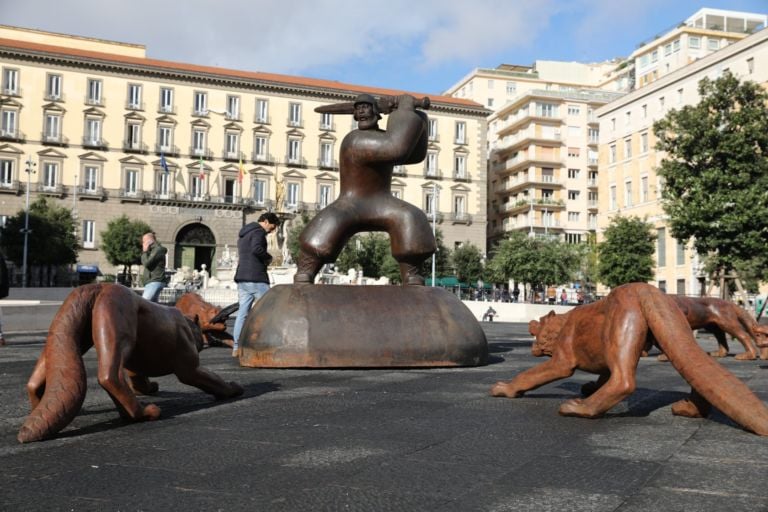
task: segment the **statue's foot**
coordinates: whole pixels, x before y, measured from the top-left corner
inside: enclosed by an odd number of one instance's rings
[[[218,399],[224,399],[233,398],[239,396],[243,394],[244,390],[240,385],[234,382],[227,383],[225,388],[214,396]]]
[[[509,383],[501,381],[493,385],[490,391],[491,396],[498,397],[516,398],[522,396],[523,396],[524,392],[515,388]]]
[[[700,418],[704,416],[697,406],[690,400],[686,398],[677,402],[672,405],[672,412],[674,415],[692,418]]]
[[[662,353],[657,356],[657,360],[663,362],[669,362],[669,358],[666,354]]]
[[[583,399],[577,398],[568,400],[561,405],[558,411],[560,415],[567,416],[572,416],[588,418],[594,418],[600,416],[600,414],[596,412],[589,406],[586,403]]]
[[[757,355],[754,353],[749,352],[746,352],[738,354],[734,357],[734,359],[739,360],[753,360],[757,359]]]
[[[298,273],[294,275],[294,284],[314,284],[314,277],[309,274],[305,273]]]
[[[411,286],[423,286],[425,285],[425,281],[423,277],[419,275],[412,275],[407,278],[406,285]]]
[[[159,407],[154,404],[149,404],[144,407],[143,411],[143,415],[141,419],[145,421],[150,421],[157,420],[160,416],[161,411]]]
[[[727,356],[729,351],[721,349],[717,349],[719,350],[709,352],[708,354],[713,357],[718,358],[722,358]]]

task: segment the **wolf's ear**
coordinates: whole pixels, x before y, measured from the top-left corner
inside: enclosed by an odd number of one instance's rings
[[[535,336],[539,333],[541,325],[539,321],[535,320],[533,320],[529,322],[529,333],[534,336]]]
[[[208,322],[212,324],[226,322],[229,316],[230,316],[239,309],[239,303],[234,303],[224,308],[215,315],[215,316]]]
[[[550,318],[556,316],[556,314],[554,310],[551,310],[546,316],[546,318]]]

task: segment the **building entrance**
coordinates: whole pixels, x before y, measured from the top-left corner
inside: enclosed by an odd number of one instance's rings
[[[214,268],[216,243],[215,238],[211,230],[205,225],[199,223],[195,223],[184,227],[179,232],[175,240],[174,263],[174,268],[180,268],[184,266],[200,271],[204,263],[209,274],[213,276]]]

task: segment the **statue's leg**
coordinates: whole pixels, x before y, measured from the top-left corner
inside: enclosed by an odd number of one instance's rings
[[[729,346],[727,341],[727,337],[722,329],[715,327],[711,329],[708,329],[715,337],[717,341],[718,347],[716,351],[709,352],[709,355],[719,358],[727,356],[729,351]]]
[[[593,394],[608,381],[611,373],[604,373],[599,375],[598,380],[586,383],[581,386],[581,394],[586,397],[587,397]]]
[[[521,396],[527,391],[537,388],[550,382],[571,376],[574,372],[574,368],[571,362],[554,357],[542,363],[519,374],[513,379],[509,381],[499,381],[491,388],[490,392],[491,396],[500,397],[516,398]]]
[[[693,418],[707,417],[711,410],[711,404],[695,390],[691,389],[690,396],[673,404],[672,407],[672,413],[676,415]]]
[[[744,348],[744,352],[735,356],[735,360],[753,360],[757,359],[758,355],[753,343],[752,337],[737,322],[737,325],[732,328],[730,332],[739,342]]]
[[[300,236],[300,252],[297,263],[297,272],[294,277],[294,284],[313,284],[316,275],[324,263],[333,263],[346,243],[359,216],[354,207],[343,207],[347,202],[336,201],[323,210],[305,227]]]
[[[46,372],[45,351],[43,351],[39,358],[27,384],[27,389],[28,395],[32,409],[36,408],[42,397],[45,389],[46,377]]]
[[[150,395],[156,394],[159,389],[158,382],[150,381],[148,377],[136,373],[130,370],[126,369],[124,371],[131,389],[133,390],[135,394]]]
[[[226,382],[217,375],[199,366],[193,366],[185,364],[177,367],[175,373],[179,380],[184,384],[196,387],[207,393],[212,395],[218,399],[232,398],[241,395],[244,389],[234,382]]]
[[[390,209],[394,222],[387,226],[387,230],[390,236],[392,249],[392,255],[399,264],[400,268],[402,285],[424,285],[424,278],[420,274],[419,268],[436,250],[435,240],[429,223],[423,211],[410,204],[392,198],[395,203]]]

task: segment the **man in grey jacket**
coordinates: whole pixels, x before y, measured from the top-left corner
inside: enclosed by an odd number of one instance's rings
[[[144,289],[143,298],[153,302],[157,302],[161,291],[165,286],[165,262],[167,251],[156,239],[154,232],[148,232],[143,235],[142,240],[142,246],[141,263],[144,267],[142,278]]]
[[[261,215],[256,222],[249,223],[240,230],[238,242],[238,264],[234,279],[238,287],[239,307],[234,327],[234,334],[233,356],[239,356],[239,337],[248,314],[254,302],[268,291],[270,282],[267,269],[273,258],[267,251],[267,241],[266,236],[277,228],[281,222],[275,213],[269,212]]]

